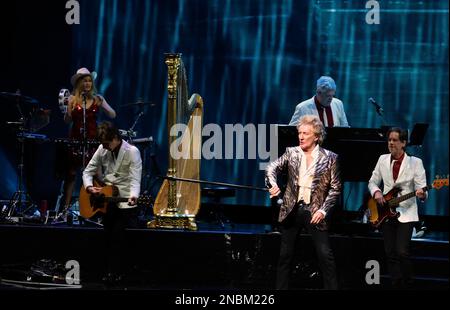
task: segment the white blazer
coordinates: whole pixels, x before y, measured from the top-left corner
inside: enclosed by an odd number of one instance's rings
[[[405,195],[427,186],[425,170],[421,159],[406,154],[402,162],[396,182],[394,182],[392,169],[393,163],[391,163],[391,154],[385,154],[380,156],[368,184],[368,188],[372,197],[377,190],[381,191],[384,195],[390,191],[393,187],[401,187],[401,192],[397,195],[400,196]],[[400,212],[398,220],[403,223],[417,221],[419,220],[416,198],[411,198],[400,203],[396,210]],[[379,187],[382,181],[384,185],[382,192]]]
[[[294,113],[289,124],[290,125],[296,125],[301,117],[305,115],[314,115],[320,117],[314,100],[314,96],[307,100],[302,102],[297,105]],[[344,108],[342,101],[336,98],[333,98],[331,104],[331,108],[333,116],[333,122],[335,127],[349,127]]]
[[[102,181],[109,185],[115,185],[119,190],[120,197],[130,198],[131,197],[139,197],[142,171],[142,162],[139,149],[123,140],[116,160],[114,160],[112,152],[104,149],[102,145],[99,146],[89,163],[83,172],[83,183],[85,187],[92,186],[93,184],[93,176],[97,174],[98,168],[101,167],[102,175]],[[118,208],[131,208],[136,206],[129,206],[127,202],[118,204]]]

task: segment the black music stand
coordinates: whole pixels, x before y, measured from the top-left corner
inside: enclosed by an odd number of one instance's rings
[[[322,145],[325,148],[339,155],[339,160],[343,182],[348,181],[364,182],[368,181],[380,155],[388,152],[386,138],[386,128],[359,128],[337,127],[331,128],[326,128],[326,137]],[[286,147],[298,146],[298,136],[296,126],[282,125],[277,125],[278,135],[278,155],[281,156],[285,151]]]
[[[235,189],[233,188],[222,186],[218,186],[214,187],[202,187],[201,192],[202,197],[209,197],[212,199],[212,203],[214,210],[210,213],[214,213],[217,223],[222,227],[220,228],[225,229],[225,223],[230,223],[230,221],[225,217],[224,212],[223,206],[221,202],[221,198],[235,197]]]
[[[413,128],[409,137],[409,141],[408,146],[422,146],[426,133],[428,129],[429,125],[428,123],[416,123]]]
[[[282,125],[278,124],[276,128],[277,128],[278,142],[278,156],[280,156],[284,154],[286,150],[287,147],[290,147],[299,146],[298,133],[296,126],[297,125]]]

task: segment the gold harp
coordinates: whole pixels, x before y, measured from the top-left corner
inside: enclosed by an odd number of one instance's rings
[[[153,211],[155,218],[147,224],[149,228],[176,228],[197,230],[195,219],[200,207],[200,184],[196,183],[176,180],[170,178],[183,178],[199,180],[202,137],[201,133],[203,114],[203,102],[201,96],[195,93],[189,98],[185,68],[180,53],[165,55],[165,62],[168,68],[168,142],[168,170],[167,175],[169,179],[165,179],[159,191],[154,204]]]

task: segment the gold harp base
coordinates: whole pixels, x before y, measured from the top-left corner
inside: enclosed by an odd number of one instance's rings
[[[178,229],[197,230],[197,225],[195,221],[195,217],[191,216],[180,215],[174,214],[176,215],[156,215],[155,218],[147,223],[147,228],[157,228]]]

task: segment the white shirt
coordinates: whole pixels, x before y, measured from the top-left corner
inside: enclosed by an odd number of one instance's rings
[[[368,184],[368,188],[372,196],[372,198],[376,191],[380,191],[384,195],[390,191],[393,187],[399,187],[401,190],[400,196],[416,191],[418,189],[423,188],[427,185],[425,168],[424,169],[422,160],[416,157],[405,154],[399,172],[397,179],[394,182],[393,175],[393,160],[391,163],[391,154],[385,154],[380,156]],[[396,209],[400,214],[398,221],[403,223],[408,222],[419,221],[418,213],[417,198],[411,198],[400,203]],[[383,183],[383,191],[379,188]],[[428,193],[425,193],[427,198]]]
[[[298,104],[292,117],[289,125],[296,125],[302,116],[307,115],[315,115],[319,117],[318,111],[315,104],[314,97],[313,97]],[[344,108],[342,101],[336,98],[333,98],[330,106],[332,111],[334,127],[349,127]],[[324,108],[324,114],[323,118],[324,120],[325,126],[328,126],[326,113]]]
[[[306,155],[300,147],[301,158],[299,176],[298,180],[299,190],[298,201],[304,201],[305,205],[310,203],[311,187],[314,175],[315,169],[316,164],[319,152],[319,147],[320,146],[316,145],[311,154],[313,160],[308,168],[307,165]]]
[[[83,172],[83,181],[85,188],[93,185],[93,176],[97,173],[98,168],[102,168],[103,180],[107,185],[115,185],[119,190],[119,195],[126,198],[135,197],[139,197],[142,168],[142,164],[140,152],[136,147],[123,140],[117,158],[114,158],[113,152],[105,149],[100,145],[87,166]],[[119,208],[131,208],[136,206],[129,206],[126,202],[118,204]]]

